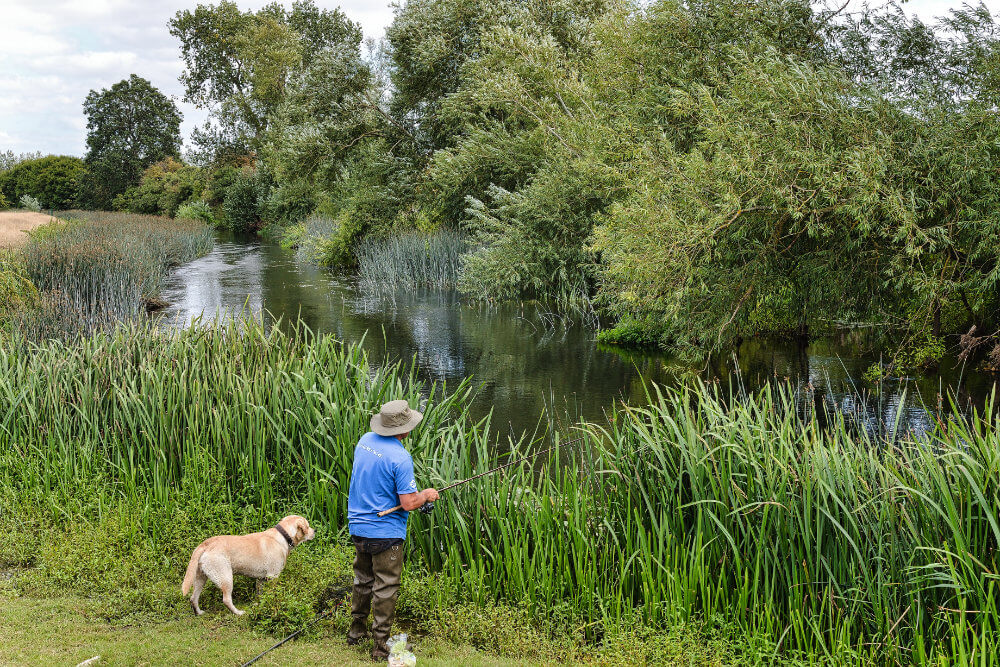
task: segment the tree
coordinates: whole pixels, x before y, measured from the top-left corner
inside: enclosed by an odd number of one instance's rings
[[[74,207],[81,180],[86,175],[86,168],[83,162],[77,157],[49,155],[45,157],[23,160],[7,171],[0,172],[0,192],[11,204],[16,205],[24,194],[33,197],[46,209],[66,209]]]
[[[180,127],[182,116],[175,104],[147,80],[134,74],[102,91],[91,90],[84,101],[84,111],[88,119],[87,154],[85,159],[90,170],[81,198],[82,203],[95,208],[109,208],[115,196],[124,192],[129,187],[138,184],[145,169],[154,163],[169,157],[178,157],[181,144]]]
[[[213,154],[246,154],[258,150],[277,109],[284,99],[289,77],[310,65],[323,50],[347,47],[357,50],[362,34],[359,26],[348,20],[340,10],[319,10],[312,0],[297,0],[290,11],[273,2],[257,12],[242,12],[234,2],[225,0],[217,5],[198,5],[195,10],[180,10],[169,23],[171,34],[180,40],[185,69],[180,79],[185,88],[184,100],[211,112],[213,122],[196,133],[194,141]]]

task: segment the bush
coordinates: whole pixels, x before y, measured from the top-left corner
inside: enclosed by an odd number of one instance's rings
[[[31,211],[37,212],[41,211],[42,206],[37,199],[27,194],[25,194],[20,197],[20,204],[21,208]]]
[[[49,156],[42,158],[24,161],[7,171],[0,173],[0,190],[7,201],[20,201],[25,194],[38,200],[40,208],[53,209],[63,209],[72,208],[75,204],[81,180],[86,172],[86,168],[82,160],[68,156]]]
[[[189,202],[180,206],[177,211],[175,217],[179,219],[186,219],[199,220],[214,226],[216,221],[211,209],[207,202],[201,201]]]
[[[662,342],[663,329],[662,324],[658,324],[651,320],[639,320],[627,318],[619,322],[615,327],[599,331],[597,335],[597,343],[633,348],[655,348],[661,346]]]
[[[226,227],[237,233],[249,233],[259,229],[261,221],[257,179],[253,176],[244,175],[237,179],[227,190],[223,203]]]
[[[4,193],[0,192],[0,210],[4,210],[10,208],[9,202],[3,194]]]
[[[298,181],[293,181],[281,185],[273,190],[261,203],[261,216],[267,223],[285,226],[303,221],[315,208],[317,204],[313,188],[304,182]]]
[[[150,166],[143,174],[140,184],[115,197],[113,207],[117,210],[124,210],[142,214],[163,215],[173,217],[183,203],[200,196],[205,187],[202,172],[198,167],[186,165],[172,158],[168,158]]]

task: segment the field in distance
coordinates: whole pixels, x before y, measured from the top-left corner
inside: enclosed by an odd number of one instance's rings
[[[55,219],[47,214],[29,211],[0,211],[0,249],[18,247],[26,243],[29,237],[26,232]]]

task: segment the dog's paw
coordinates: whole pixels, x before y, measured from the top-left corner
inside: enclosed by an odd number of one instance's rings
[[[233,612],[234,613],[238,616],[241,616],[245,614],[245,611],[237,609],[234,609]]]

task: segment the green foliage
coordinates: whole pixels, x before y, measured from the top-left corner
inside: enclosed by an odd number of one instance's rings
[[[278,240],[281,247],[287,250],[298,248],[306,233],[306,224],[303,222],[286,227]]]
[[[198,198],[204,189],[204,178],[202,170],[198,167],[185,165],[173,158],[167,158],[148,167],[143,173],[140,183],[114,199],[113,203],[116,210],[126,210],[134,213],[174,217],[182,203]]]
[[[181,144],[180,125],[182,117],[175,104],[144,78],[133,75],[113,85],[109,89],[91,90],[84,103],[84,111],[88,118],[87,153],[85,158],[90,171],[81,190],[81,203],[85,208],[109,209],[114,198],[139,183],[144,171],[153,164],[165,159],[178,156]]]
[[[0,210],[5,210],[10,208],[10,204],[4,195],[2,191],[0,191]]]
[[[263,199],[260,206],[262,218],[270,224],[275,224],[280,226],[292,224],[304,220],[316,207],[316,198],[313,188],[303,181],[287,181],[269,192]]]
[[[247,233],[256,231],[261,226],[260,182],[255,174],[247,174],[239,177],[228,187],[223,201],[224,221],[227,228],[237,233]]]
[[[946,414],[929,440],[896,440],[882,448],[839,419],[824,430],[812,417],[800,418],[791,393],[767,390],[735,400],[700,385],[661,393],[652,388],[649,407],[617,409],[606,427],[584,426],[585,443],[532,465],[525,464],[453,490],[430,517],[410,515],[410,545],[416,562],[438,578],[410,588],[400,610],[494,651],[521,651],[548,634],[583,644],[636,628],[692,623],[756,638],[763,657],[782,650],[809,660],[846,653],[858,662],[946,663],[962,652],[992,652],[993,635],[968,632],[963,613],[941,613],[941,608],[974,610],[984,623],[997,613],[988,573],[997,569],[991,516],[997,504],[997,425],[992,407],[977,416]],[[295,508],[329,531],[344,525],[352,449],[373,410],[389,396],[406,398],[424,409],[425,421],[409,442],[423,484],[438,484],[484,471],[496,463],[494,433],[467,416],[467,388],[450,388],[446,398],[397,367],[371,367],[362,349],[296,329],[287,333],[254,322],[170,332],[145,327],[32,348],[0,346],[0,395],[11,396],[11,417],[0,434],[0,489],[47,522],[64,523],[125,502],[132,512],[82,550],[57,550],[32,556],[16,549],[12,559],[34,558],[54,586],[123,587],[100,572],[122,567],[124,587],[138,592],[112,614],[162,613],[165,600],[147,585],[130,550],[157,554],[168,570],[178,572],[198,533],[243,532]],[[288,590],[278,581],[253,613],[262,627],[290,629],[330,596],[323,588],[342,566],[334,565]],[[515,456],[538,444],[513,442],[509,453]],[[898,642],[876,641],[891,631]],[[157,552],[156,541],[175,545]]]
[[[37,198],[27,194],[21,196],[19,203],[22,209],[34,212],[40,212],[42,207]]]
[[[648,321],[638,321],[630,319],[626,319],[617,323],[613,328],[600,330],[597,334],[597,342],[601,344],[621,346],[631,348],[654,348],[662,346],[663,342],[661,338],[663,326],[657,323]]]
[[[38,201],[42,209],[69,209],[75,204],[78,190],[87,171],[83,161],[75,157],[63,156],[47,156],[21,161],[9,170],[0,172],[0,190],[8,202],[21,202],[22,198],[27,195]]]
[[[203,195],[207,203],[214,208],[221,208],[225,198],[228,188],[234,184],[243,174],[243,170],[237,167],[230,165],[226,165],[209,171],[205,188]]]
[[[463,234],[442,230],[430,234],[415,232],[402,232],[390,235],[386,238],[367,238],[359,244],[357,249],[358,283],[366,291],[418,287],[454,288],[458,283],[461,265],[461,257],[468,244]]]
[[[0,152],[0,172],[9,170],[21,163],[26,161],[38,159],[43,157],[42,152],[15,153],[11,150]]]
[[[34,308],[37,304],[39,296],[37,290],[28,277],[23,260],[17,255],[8,251],[0,253],[0,328],[9,323],[14,316]]]
[[[203,201],[192,201],[180,206],[177,211],[175,217],[179,219],[199,220],[211,226],[215,226],[216,222],[215,218],[208,203]]]
[[[321,11],[312,0],[297,0],[290,11],[273,2],[256,12],[240,10],[235,3],[224,0],[217,5],[199,5],[193,10],[180,10],[170,21],[170,33],[180,41],[185,68],[180,80],[185,87],[184,100],[209,111],[216,124],[196,133],[195,141],[213,157],[229,154],[242,155],[259,148],[276,110],[284,98],[289,77],[307,66],[325,50],[352,46],[356,49],[361,39],[360,27],[347,19],[339,9]]]

